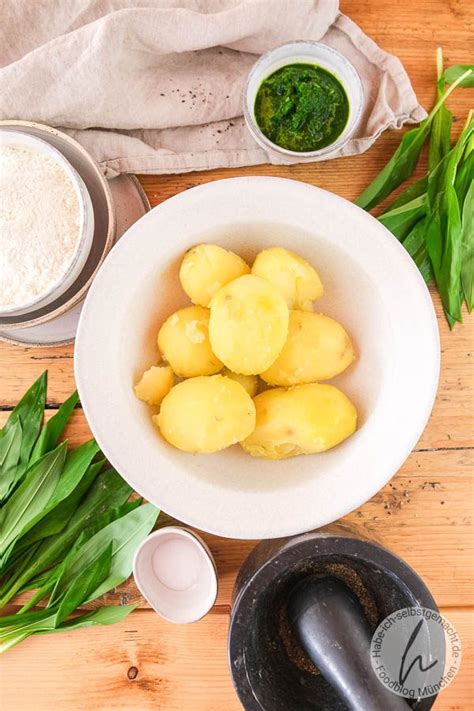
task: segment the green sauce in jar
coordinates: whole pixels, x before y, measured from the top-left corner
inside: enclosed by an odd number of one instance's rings
[[[281,147],[296,152],[307,152],[322,149],[334,143],[342,133],[347,123],[349,115],[349,101],[343,85],[333,74],[317,65],[301,63],[295,63],[280,68],[265,79],[260,86],[256,95],[254,111],[257,124],[264,135],[271,141]]]

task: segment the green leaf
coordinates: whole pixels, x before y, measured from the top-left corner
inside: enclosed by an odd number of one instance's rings
[[[474,124],[470,114],[466,125],[456,145],[446,158],[445,168],[438,174],[429,177],[428,197],[429,213],[425,238],[438,289],[440,293],[446,317],[451,329],[455,322],[462,320],[461,313],[462,295],[461,286],[462,247],[462,232],[461,213],[457,194],[454,186],[456,177],[457,168],[463,154],[466,144],[474,133]]]
[[[48,607],[52,607],[61,601],[61,600],[75,584],[76,581],[86,577],[87,571],[91,571],[96,564],[97,560],[102,559],[104,552],[110,548],[110,561],[112,556],[112,541],[106,538],[102,538],[96,546],[87,545],[87,541],[83,539],[81,545],[77,547],[74,555],[68,560],[67,564],[62,566],[62,570],[48,602]],[[91,588],[78,603],[78,605],[83,602],[94,588]],[[101,583],[109,573],[110,569],[110,564],[108,564],[106,573],[102,576]]]
[[[78,394],[76,390],[60,407],[57,412],[46,424],[42,429],[33,449],[30,459],[30,465],[42,456],[47,452],[55,448],[62,433],[78,401]]]
[[[33,622],[34,623],[39,620],[47,618],[51,614],[49,610],[44,609],[40,610],[31,611],[23,615],[19,618],[17,613],[0,617],[0,634],[7,632],[7,628],[21,625],[23,627]]]
[[[423,277],[426,283],[430,283],[433,279],[433,272],[425,241],[425,237],[427,218],[425,217],[415,224],[410,232],[404,240],[403,245],[415,262]]]
[[[68,631],[85,627],[100,625],[109,625],[119,622],[129,615],[137,606],[101,606],[95,610],[86,614],[71,619],[61,624],[55,631]]]
[[[5,622],[0,630],[0,654],[11,648],[33,634],[41,632],[45,632],[54,630],[54,622],[55,616],[48,611],[42,610],[25,614],[18,619],[17,615],[11,616],[17,619],[9,623]]]
[[[393,202],[383,211],[382,215],[383,215],[410,202],[416,198],[419,197],[427,192],[428,184],[428,176],[426,175],[413,183],[403,190]]]
[[[90,554],[90,550],[96,550],[104,541],[109,542],[113,540],[113,551],[111,569],[107,578],[91,594],[85,602],[91,601],[120,584],[129,577],[132,571],[133,556],[138,546],[152,529],[159,515],[159,510],[151,504],[146,504],[133,510],[119,519],[114,521],[98,532],[80,549],[75,563],[79,567],[81,558]],[[69,571],[69,575],[74,576],[74,567]]]
[[[464,203],[462,215],[462,232],[461,236],[462,250],[462,257],[461,280],[464,298],[469,312],[472,311],[474,304],[474,179],[473,179],[467,192]]]
[[[21,559],[16,564],[13,570],[10,571],[7,575],[3,575],[2,584],[0,591],[0,608],[4,607],[4,606],[13,595],[8,595],[8,591],[15,586],[15,580],[27,571],[37,552],[39,544],[34,544],[26,551]],[[17,592],[16,588],[13,592]]]
[[[458,85],[464,88],[470,88],[474,87],[474,64],[470,65],[454,65],[446,69],[443,75],[444,81],[448,84],[452,84],[455,82],[469,70],[472,72],[464,78]]]
[[[460,165],[455,180],[455,189],[458,196],[458,199],[461,209],[463,209],[465,199],[470,186],[471,182],[474,177],[474,149],[466,156],[465,156]]]
[[[35,463],[28,471],[22,483],[9,499],[0,513],[0,555],[3,555],[14,541],[36,523],[45,510],[57,485],[64,463],[66,455],[66,444],[62,443],[58,448],[47,454]]]
[[[434,169],[449,151],[451,147],[451,132],[453,116],[444,104],[435,117],[433,121],[429,144],[428,165],[430,171]]]
[[[60,504],[72,494],[86,473],[92,460],[99,450],[98,446],[95,440],[90,440],[74,450],[68,452],[65,461],[64,466],[56,486],[49,501],[37,519],[43,519],[47,514],[51,513],[58,508]]]
[[[428,116],[418,127],[405,133],[398,148],[387,164],[359,198],[354,202],[360,207],[368,210],[378,204],[406,179],[410,177],[416,167],[421,150],[431,128],[432,121],[450,94],[463,79],[462,75],[445,91]]]
[[[421,150],[431,128],[431,120],[430,115],[419,127],[408,131],[403,137],[399,146],[390,160],[369,186],[355,202],[359,207],[369,210],[377,205],[405,180],[411,176],[417,164]]]
[[[21,616],[21,621],[15,619],[12,625],[0,630],[0,653],[5,652],[28,637],[35,634],[50,634],[58,632],[67,631],[98,625],[110,625],[125,619],[137,606],[103,606],[93,611],[66,621],[55,628],[55,614],[49,610],[30,613]],[[29,620],[24,619],[29,614]]]
[[[0,502],[7,498],[16,481],[17,467],[20,456],[22,437],[22,430],[19,418],[16,416],[12,422],[13,423],[0,439]]]
[[[412,200],[383,214],[377,219],[401,241],[405,238],[413,227],[426,213],[426,193]]]
[[[29,458],[40,429],[43,417],[46,398],[47,372],[45,371],[27,391],[13,410],[10,415],[2,431],[5,435],[18,419],[20,421],[22,432],[22,439],[20,453],[20,461],[15,474],[15,480],[12,485],[16,485],[21,480],[28,467]]]
[[[443,104],[434,118],[432,124],[429,146],[428,163],[429,172],[433,171],[442,159],[450,150],[451,146],[451,131],[453,115],[447,108],[445,104]],[[438,47],[437,54],[437,101],[441,98],[444,88],[442,50]]]
[[[49,500],[33,520],[29,522],[27,528],[22,532],[18,534],[15,545],[4,556],[2,562],[3,571],[9,568],[8,562],[10,558],[15,558],[16,549],[21,550],[23,536],[37,526],[41,529],[41,525],[46,517],[47,519],[46,526],[49,530],[54,529],[65,514],[69,517],[72,512],[69,505],[64,512],[62,508],[63,502],[73,495],[75,490],[87,472],[90,462],[98,451],[98,447],[93,439],[67,454],[64,466],[54,490]],[[36,533],[36,540],[39,532],[37,528]]]
[[[78,550],[85,540],[85,535],[82,533],[67,553],[63,561],[45,573],[40,583],[36,592],[18,612],[17,615],[23,615],[49,594],[53,594],[55,587],[64,571],[75,556]]]
[[[88,565],[84,567],[70,584],[64,592],[56,613],[55,624],[56,627],[62,623],[72,612],[82,604],[97,587],[106,579],[109,574],[111,565],[113,541],[95,552],[94,558]]]
[[[115,470],[111,469],[99,475],[63,531],[42,541],[35,555],[34,561],[24,569],[14,570],[14,574],[0,592],[0,608],[6,604],[16,593],[50,566],[63,558],[83,530],[89,538],[104,525],[104,517],[108,523],[111,516],[120,515],[120,510],[115,509],[126,502],[132,492],[131,488],[118,474]]]
[[[81,500],[91,486],[103,467],[105,460],[102,460],[89,466],[77,485],[69,495],[61,502],[61,506],[54,509],[42,519],[24,536],[19,540],[13,551],[13,559],[30,545],[35,542],[60,532],[66,525],[77,508]]]

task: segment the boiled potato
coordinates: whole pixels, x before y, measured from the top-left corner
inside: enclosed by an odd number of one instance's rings
[[[222,369],[223,365],[212,351],[209,339],[209,321],[210,313],[208,309],[200,306],[191,306],[179,310],[170,316],[162,326],[158,334],[158,348],[175,373],[182,377],[192,377],[200,375],[213,375]]]
[[[257,374],[269,368],[280,352],[286,340],[288,329],[288,309],[284,299],[278,290],[265,280],[251,274],[246,274],[229,283],[216,293],[210,303],[211,315],[209,325],[209,336],[213,352],[233,372],[246,375]]]
[[[311,312],[295,311],[290,311],[288,336],[282,351],[270,367],[260,375],[268,384],[286,386],[330,379],[343,371],[353,362],[355,355],[351,341],[345,330],[338,322],[327,316]]]
[[[256,429],[240,444],[250,455],[267,459],[282,459],[298,455],[321,452],[335,446],[351,435],[356,430],[357,414],[354,405],[339,389],[331,385],[315,383],[295,386],[289,389],[277,388],[265,391],[254,398],[257,416]]]
[[[232,379],[241,384],[248,393],[252,398],[256,395],[258,384],[258,378],[254,375],[244,375],[235,373],[226,368],[222,369],[222,374]]]
[[[255,427],[255,406],[250,396],[238,382],[222,375],[196,377],[186,380],[173,387],[163,401],[159,415],[154,416],[153,420],[167,441],[180,450],[197,453],[216,452],[240,441],[249,435]]]
[[[174,382],[174,375],[172,369],[168,366],[153,366],[144,372],[139,382],[135,385],[134,390],[137,397],[150,405],[159,405],[164,397],[172,389]]]
[[[188,251],[182,262],[179,275],[182,287],[193,303],[204,306],[208,306],[211,299],[216,292],[231,281],[244,274],[249,273],[250,268],[240,256],[217,245],[209,244],[201,244]]]
[[[289,309],[298,309],[308,311],[312,311],[312,301],[319,299],[323,293],[323,287],[317,271],[303,258],[291,251],[280,247],[274,247],[261,251],[256,258],[252,268],[252,273],[270,282],[283,294]]]

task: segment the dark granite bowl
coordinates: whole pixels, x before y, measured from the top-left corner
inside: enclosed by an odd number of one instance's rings
[[[342,711],[347,708],[292,638],[286,619],[286,602],[289,592],[300,579],[309,574],[331,574],[341,578],[355,592],[366,611],[367,618],[373,630],[387,615],[401,608],[419,606],[438,610],[434,599],[421,579],[402,559],[370,540],[362,528],[352,529],[336,524],[296,537],[262,541],[251,553],[242,566],[234,588],[228,646],[229,662],[235,688],[246,711]],[[410,703],[415,711],[426,711],[433,706],[436,696]]]

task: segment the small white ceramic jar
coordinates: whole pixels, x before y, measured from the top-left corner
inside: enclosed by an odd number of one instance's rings
[[[191,530],[177,526],[167,526],[155,531],[144,540],[135,553],[133,565],[134,578],[138,588],[153,609],[168,621],[182,624],[197,621],[207,614],[214,604],[217,594],[217,573],[212,554],[202,539]]]
[[[252,136],[258,144],[268,152],[280,156],[298,160],[302,162],[314,160],[335,152],[345,145],[354,132],[361,116],[364,101],[362,84],[359,76],[353,65],[342,54],[330,47],[317,42],[305,41],[297,41],[282,45],[261,56],[252,68],[247,81],[244,94],[244,114],[247,126]],[[280,68],[296,63],[313,64],[327,70],[339,80],[346,92],[349,104],[349,115],[345,128],[335,142],[323,148],[314,151],[304,152],[288,150],[272,142],[260,129],[255,117],[255,102],[258,91],[263,81]]]
[[[0,316],[18,316],[34,312],[53,302],[66,292],[74,283],[82,272],[90,253],[94,234],[94,215],[92,203],[89,193],[83,180],[65,157],[55,148],[45,141],[37,137],[21,131],[9,130],[2,130],[0,136],[2,146],[23,147],[52,159],[59,166],[70,181],[77,198],[79,214],[79,227],[75,249],[64,271],[57,281],[51,284],[49,288],[28,301],[0,309]]]

